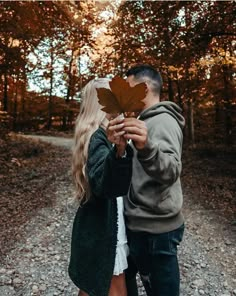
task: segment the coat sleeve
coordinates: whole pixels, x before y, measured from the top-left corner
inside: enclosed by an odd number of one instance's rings
[[[175,119],[170,116],[166,115],[160,115],[156,123],[148,136],[148,140],[146,145],[143,150],[138,151],[138,159],[146,173],[151,176],[155,178],[162,184],[173,184],[179,177],[181,172],[182,166],[181,160],[182,146],[182,142],[183,138],[181,129]]]
[[[92,136],[89,147],[88,152],[87,169],[87,173],[90,189],[92,194],[97,198],[114,198],[120,196],[126,195],[129,189],[131,179],[132,171],[132,160],[133,152],[131,147],[127,146],[127,156],[124,158],[116,158],[116,149],[109,143],[104,135],[99,134],[95,136]]]

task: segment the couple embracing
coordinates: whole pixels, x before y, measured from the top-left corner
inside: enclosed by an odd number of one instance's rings
[[[72,167],[76,188],[77,195],[80,205],[76,214],[73,225],[69,271],[70,278],[80,290],[79,296],[138,296],[136,277],[138,272],[148,296],[178,296],[180,279],[177,255],[177,246],[181,242],[184,230],[184,220],[181,210],[183,201],[180,178],[184,120],[180,109],[175,103],[168,101],[160,102],[160,95],[162,80],[160,73],[154,68],[148,65],[137,65],[128,70],[126,80],[131,88],[141,83],[145,83],[146,91],[142,109],[138,117],[124,117],[104,112],[99,102],[97,89],[103,88],[110,89],[109,78],[100,78],[91,80],[83,89],[80,111],[76,123]]]

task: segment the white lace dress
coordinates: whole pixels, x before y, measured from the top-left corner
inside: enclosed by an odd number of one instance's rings
[[[117,242],[116,253],[114,270],[113,271],[113,275],[118,275],[124,272],[125,268],[126,270],[128,266],[127,260],[127,257],[129,253],[129,249],[127,244],[127,240],[125,227],[124,216],[124,212],[123,197],[118,197],[117,200],[118,220],[118,225]]]

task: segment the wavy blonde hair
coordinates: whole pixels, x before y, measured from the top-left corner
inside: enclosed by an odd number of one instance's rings
[[[109,88],[109,79],[105,78],[101,78],[97,79],[93,79],[86,85],[82,91],[82,101],[80,107],[80,112],[76,120],[74,136],[74,143],[72,153],[72,173],[75,184],[76,190],[76,197],[79,202],[79,204],[87,202],[89,199],[90,191],[87,177],[86,172],[86,165],[88,153],[88,148],[91,136],[99,126],[103,124],[106,120],[106,113],[101,110],[101,106],[99,105],[98,100],[96,88]]]

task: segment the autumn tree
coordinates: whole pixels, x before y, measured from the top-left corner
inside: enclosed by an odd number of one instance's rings
[[[174,2],[166,1],[126,1],[119,8],[116,22],[113,25],[115,55],[112,57],[116,62],[116,67],[122,64],[126,69],[135,63],[148,63],[160,69],[164,80],[164,85],[162,97],[176,102],[180,104],[184,110],[187,121],[188,140],[193,143],[195,142],[194,125],[194,114],[198,112],[198,105],[204,101],[202,89],[206,86],[205,82],[209,80],[209,72],[213,66],[203,66],[204,63],[212,53],[211,51],[213,38],[224,38],[230,49],[233,53],[233,45],[232,40],[234,23],[233,19],[235,3],[231,2],[220,2],[216,1],[212,2],[178,1]],[[230,93],[232,97],[232,91],[229,91],[231,83],[227,82],[223,94]],[[213,27],[217,28],[216,23],[219,23],[219,34]],[[232,81],[229,77],[222,80],[226,81]],[[220,11],[226,11],[220,16]],[[229,51],[225,55],[229,55]]]
[[[236,35],[235,31],[236,27],[235,17],[236,9],[236,5],[234,1],[223,1],[225,2],[216,1],[210,3],[207,10],[205,11],[204,16],[201,16],[201,21],[196,25],[197,36],[196,40],[205,50],[207,59],[205,64],[209,63],[210,76],[215,87],[211,90],[216,93],[214,102],[215,108],[215,117],[217,122],[219,110],[224,111],[224,128],[223,132],[225,135],[225,139],[228,144],[233,143],[233,105],[235,102],[235,87],[234,83],[235,67],[236,58],[235,57],[235,41]],[[198,30],[201,25],[201,31]],[[217,70],[218,75],[215,74]],[[219,100],[219,93],[221,98]]]
[[[59,71],[61,76],[64,78],[65,100],[66,101],[73,97],[78,89],[78,72],[75,71],[78,60],[78,53],[82,44],[81,40],[87,40],[88,32],[86,27],[82,26],[82,18],[80,2],[68,1],[67,4],[56,1],[29,1],[25,2],[11,1],[0,1],[1,26],[0,39],[0,51],[1,59],[0,72],[2,81],[2,85],[0,90],[2,98],[2,109],[11,113],[15,117],[20,114],[20,119],[24,121],[28,82],[29,77],[33,77],[40,87],[44,95],[46,91],[49,98],[48,103],[48,127],[51,127],[52,109],[52,98],[55,91],[59,88],[61,83],[55,78]],[[63,60],[65,67],[58,70],[58,63]],[[44,85],[43,76],[49,82],[48,86]],[[38,45],[42,52],[37,51]],[[15,86],[10,91],[10,85]],[[10,95],[13,89],[14,93]],[[13,105],[10,101],[14,101]]]
[[[3,98],[2,103],[2,109],[8,111],[9,96],[8,98],[9,81],[15,75],[14,82],[24,81],[25,87],[27,87],[26,77],[26,73],[27,56],[39,43],[46,36],[53,34],[55,27],[63,24],[68,21],[66,16],[60,13],[55,5],[51,2],[38,2],[24,1],[20,2],[16,1],[0,1],[0,25],[1,29],[0,36],[0,41],[1,61],[0,72],[3,84],[2,94]],[[52,21],[52,15],[55,20],[53,26]],[[17,96],[21,95],[19,90]]]

